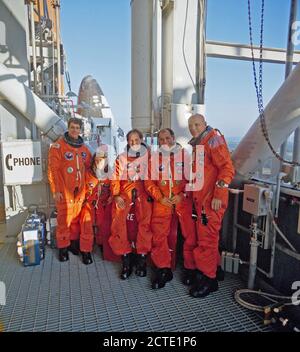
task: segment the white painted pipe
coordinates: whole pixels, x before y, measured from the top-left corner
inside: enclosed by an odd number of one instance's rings
[[[300,63],[299,63],[271,100],[265,109],[265,118],[270,140],[276,151],[281,145],[296,128],[300,126]],[[236,171],[239,177],[248,179],[263,165],[266,160],[273,155],[262,133],[259,117],[254,123],[237,147],[232,156]]]
[[[55,6],[56,18],[56,36],[57,56],[57,72],[58,84],[57,82],[58,88],[58,95],[61,95],[62,93],[62,88],[61,69],[61,52],[60,48],[61,44],[60,31],[60,3],[61,2],[57,1]]]
[[[36,95],[25,85],[19,82],[15,74],[10,71],[7,67],[0,63],[0,96],[6,100],[26,118],[31,122],[37,125],[40,130],[51,139],[55,141],[60,136],[66,131],[66,123]]]
[[[151,50],[152,26],[153,4],[153,0],[131,0],[132,22],[132,101],[132,127],[140,129],[143,132],[150,132],[152,107],[151,106],[152,99],[151,82]]]
[[[34,86],[34,91],[36,94],[37,90],[37,68],[36,49],[36,38],[35,31],[34,12],[34,5],[32,1],[30,4],[30,12],[31,34],[32,48],[33,68]]]

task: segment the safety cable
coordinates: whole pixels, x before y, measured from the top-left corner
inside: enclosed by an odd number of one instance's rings
[[[187,0],[186,7],[185,21],[184,26],[183,40],[182,45],[182,51],[185,65],[188,73],[191,80],[196,93],[197,93],[197,89],[194,81],[189,68],[186,57],[185,52],[185,41],[186,33],[187,21],[189,6],[189,0]]]
[[[271,305],[265,305],[265,306],[253,304],[246,301],[246,300],[240,297],[244,294],[252,294],[261,296],[271,301],[273,306],[274,303],[282,303],[283,307],[284,306],[294,305],[293,304],[292,302],[282,302],[287,300],[291,301],[293,297],[286,296],[276,295],[260,291],[258,291],[247,289],[241,289],[236,291],[234,297],[237,302],[244,307],[250,310],[254,311],[265,312],[263,311]]]
[[[251,0],[248,0],[248,12],[249,28],[250,44],[251,48],[252,62],[254,78],[254,83],[256,91],[260,122],[262,133],[270,149],[273,154],[279,161],[295,166],[300,166],[300,162],[286,160],[276,151],[272,144],[270,140],[268,129],[267,130],[265,115],[263,99],[263,91],[262,93],[263,86],[262,82],[263,78],[263,45],[264,23],[264,15],[265,5],[264,0],[261,0],[261,16],[260,39],[260,47],[259,70],[259,77],[257,80],[257,75],[254,55],[253,38],[252,30],[251,7]]]

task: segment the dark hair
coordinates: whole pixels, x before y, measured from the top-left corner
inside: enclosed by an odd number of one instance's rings
[[[81,129],[82,125],[82,121],[81,119],[72,117],[72,119],[71,117],[68,121],[68,128],[70,127],[71,123],[76,124],[80,126]]]
[[[139,137],[142,141],[143,139],[143,133],[139,130],[138,129],[134,129],[130,130],[127,134],[126,137],[127,143],[130,137],[130,135],[135,133],[138,134]]]
[[[169,132],[171,136],[175,138],[175,134],[173,130],[170,128],[166,128],[162,129],[158,132],[157,137],[158,139],[160,134],[160,133],[165,132]]]

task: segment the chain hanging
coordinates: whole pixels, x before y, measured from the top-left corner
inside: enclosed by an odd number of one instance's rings
[[[264,111],[263,94],[262,89],[263,91],[263,45],[264,23],[264,15],[265,5],[264,0],[262,0],[261,12],[260,43],[259,73],[259,79],[257,79],[257,75],[255,61],[253,43],[252,25],[251,14],[251,0],[248,0],[248,8],[249,30],[250,40],[252,60],[253,71],[254,77],[254,83],[256,91],[260,122],[262,133],[270,149],[274,155],[279,161],[295,166],[300,166],[300,163],[295,161],[289,161],[283,158],[274,148],[270,140],[269,134],[267,129],[265,115]]]

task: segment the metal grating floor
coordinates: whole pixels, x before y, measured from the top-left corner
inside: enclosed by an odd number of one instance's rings
[[[0,306],[0,323],[6,331],[79,331],[125,332],[130,331],[165,332],[240,331],[272,331],[271,327],[263,326],[261,318],[254,312],[249,311],[238,305],[233,298],[233,294],[236,289],[244,286],[237,276],[226,276],[225,281],[220,283],[219,291],[202,300],[189,297],[187,288],[180,283],[180,269],[176,270],[174,278],[165,288],[157,291],[150,288],[150,275],[146,278],[140,278],[133,275],[126,281],[118,280],[119,264],[103,261],[99,249],[93,254],[94,262],[91,266],[82,265],[81,258],[70,255],[70,262],[60,263],[57,258],[56,252],[47,247],[46,257],[40,266],[24,268],[17,259],[15,243],[8,243],[0,247],[0,281],[5,282],[7,298],[5,306]]]

